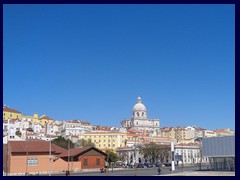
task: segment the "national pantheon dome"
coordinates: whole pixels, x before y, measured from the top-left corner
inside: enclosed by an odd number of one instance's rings
[[[142,102],[141,97],[138,97],[137,100],[137,102],[134,106],[132,110],[132,113],[134,117],[147,117],[146,114],[147,110],[145,106],[144,107],[144,103],[143,105]]]

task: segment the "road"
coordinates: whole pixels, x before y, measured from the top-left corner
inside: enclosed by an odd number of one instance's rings
[[[86,172],[76,173],[72,173],[71,176],[148,176],[157,175],[157,167],[152,167],[154,168],[138,168],[137,167],[136,172],[134,168],[129,168],[118,170],[110,170],[110,171],[106,173],[94,172]],[[182,167],[180,164],[179,166],[175,166],[175,172],[192,171],[197,170],[199,169],[199,165],[195,165],[187,166]],[[171,174],[170,167],[164,167],[164,165],[161,169],[161,174],[165,175],[170,174]],[[207,165],[202,165],[202,169],[207,169]],[[53,174],[56,176],[63,176],[63,174]]]

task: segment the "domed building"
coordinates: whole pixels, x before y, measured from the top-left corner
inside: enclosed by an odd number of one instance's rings
[[[137,99],[137,103],[133,106],[132,111],[132,117],[121,121],[121,126],[126,128],[130,130],[133,130],[142,132],[148,134],[152,136],[160,136],[160,120],[158,119],[147,118],[147,110],[144,104],[142,104],[142,100],[141,97],[138,97]]]

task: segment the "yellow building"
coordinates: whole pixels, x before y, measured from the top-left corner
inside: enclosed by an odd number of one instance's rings
[[[32,122],[40,123],[38,116],[38,114],[34,113],[34,115],[32,116],[22,114],[22,119],[23,117],[26,121],[26,119],[29,120],[34,121]]]
[[[44,126],[48,123],[53,123],[54,121],[54,120],[45,115],[42,115],[39,119],[39,123]]]
[[[22,115],[22,114],[21,112],[14,109],[12,109],[6,106],[4,106],[3,109],[3,120],[11,119],[15,120],[16,119],[21,119]]]
[[[132,142],[137,144],[142,143],[140,144],[148,143],[152,142],[160,144],[170,144],[172,140],[173,141],[175,142],[175,139],[171,138],[171,137],[155,136],[139,135],[137,134],[127,133],[127,140],[128,142]]]
[[[85,139],[86,140],[90,139],[96,146],[98,148],[103,150],[106,149],[112,149],[114,150],[119,147],[124,147],[127,139],[127,135],[126,133],[122,133],[117,131],[91,131],[93,132],[88,132],[81,135],[80,136],[81,139]]]
[[[10,108],[6,106],[4,106],[3,109],[3,120],[12,119],[12,120],[21,119],[32,121],[38,123],[39,123],[44,126],[47,124],[45,123],[50,123],[54,122],[54,120],[45,115],[43,115],[39,118],[37,113],[33,113],[35,114],[32,116],[22,114],[20,111],[13,109]]]

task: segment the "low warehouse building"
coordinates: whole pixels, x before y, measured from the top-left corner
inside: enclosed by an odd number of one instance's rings
[[[6,175],[11,175],[38,174],[49,174],[62,172],[70,170],[70,172],[77,171],[81,171],[81,169],[87,169],[100,168],[104,167],[105,163],[104,159],[108,156],[105,153],[94,147],[88,147],[72,149],[68,151],[56,145],[46,141],[9,141],[8,144],[5,144],[3,150],[3,169]]]
[[[225,136],[221,137],[218,137],[204,138],[202,142],[202,153],[203,157],[208,157],[210,164],[211,171],[212,170],[216,170],[231,171],[235,171],[235,136]]]

